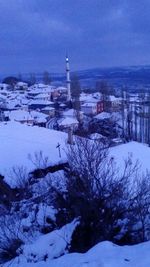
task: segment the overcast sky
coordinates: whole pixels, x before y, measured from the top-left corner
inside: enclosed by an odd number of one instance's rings
[[[150,0],[0,0],[0,73],[13,73],[49,70],[51,72],[64,72],[64,59],[67,50],[68,52],[72,70],[84,69],[96,67],[117,66],[129,65],[150,64]]]

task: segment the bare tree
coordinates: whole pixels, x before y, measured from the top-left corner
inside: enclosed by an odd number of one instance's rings
[[[0,248],[0,264],[4,264],[4,263],[12,260],[20,254],[19,250],[23,244],[23,233],[21,229],[21,223],[22,219],[20,217],[13,215],[15,216],[1,216],[0,219],[1,228],[0,231],[0,241],[1,239]]]
[[[72,74],[71,81],[71,94],[73,102],[73,106],[76,111],[80,111],[81,107],[80,109],[80,101],[81,87],[79,79],[77,75],[75,73],[73,76]]]
[[[82,138],[77,138],[74,145],[68,146],[67,155],[69,164],[69,168],[66,174],[67,180],[67,189],[66,194],[58,194],[59,206],[61,212],[59,217],[63,218],[64,217],[67,222],[76,217],[81,217],[81,223],[76,232],[76,235],[74,241],[75,248],[82,251],[87,249],[96,243],[102,240],[110,240],[118,242],[123,242],[130,243],[132,238],[132,232],[134,230],[129,228],[129,222],[134,224],[133,221],[133,212],[130,220],[128,215],[135,199],[133,196],[135,193],[132,181],[137,178],[138,170],[139,167],[138,162],[133,163],[131,154],[124,162],[124,166],[121,172],[119,170],[116,166],[115,159],[109,155],[109,148],[105,145],[97,141],[93,141]],[[138,219],[135,214],[137,224]],[[132,212],[134,210],[132,206]],[[97,230],[95,233],[95,227]]]
[[[27,168],[23,166],[13,166],[10,170],[8,175],[12,181],[15,181],[15,185],[17,188],[24,189],[28,187],[28,179],[29,177]]]
[[[18,81],[22,81],[23,80],[22,75],[21,73],[18,73]]]
[[[137,240],[138,242],[142,242],[146,241],[150,239],[150,208],[149,210],[150,204],[150,175],[148,172],[145,176],[137,177],[139,178],[134,181],[134,188],[132,203],[131,212],[133,217],[136,222],[137,226],[135,228],[136,236],[138,237]],[[136,229],[137,227],[137,231]]]
[[[50,75],[48,71],[44,71],[43,76],[43,83],[47,85],[50,85],[51,83],[51,79]]]
[[[104,111],[109,111],[110,109],[110,98],[109,96],[114,93],[113,92],[112,88],[108,85],[108,83],[106,81],[97,81],[96,84],[96,91],[99,92],[100,92],[102,101],[103,101],[103,105]]]
[[[36,77],[35,73],[30,73],[29,81],[31,85],[34,85],[36,82]]]
[[[35,152],[34,155],[29,154],[28,157],[28,158],[33,164],[36,168],[46,168],[48,165],[49,158],[46,156],[45,157],[42,151],[38,151],[40,152]]]

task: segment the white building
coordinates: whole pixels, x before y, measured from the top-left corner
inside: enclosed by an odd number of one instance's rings
[[[86,115],[93,115],[97,114],[97,103],[86,103],[82,105],[81,106],[81,111]]]

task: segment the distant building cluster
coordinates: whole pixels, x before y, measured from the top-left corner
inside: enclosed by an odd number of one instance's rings
[[[66,83],[58,86],[54,86],[50,84],[41,83],[35,83],[31,85],[25,82],[20,81],[16,81],[13,87],[9,84],[5,83],[0,83],[0,121],[14,121],[34,126],[35,125],[67,132],[75,132],[84,128],[88,129],[89,134],[98,134],[106,136],[116,137],[116,136],[128,139],[144,140],[139,127],[143,127],[147,140],[150,140],[150,135],[147,128],[149,124],[149,100],[146,102],[149,96],[144,95],[143,99],[140,95],[124,92],[119,96],[115,96],[112,91],[109,91],[105,83],[99,84],[96,92],[86,92],[81,89],[77,78],[72,86],[73,79],[70,78],[70,69],[68,56],[66,58]],[[111,128],[112,118],[119,130],[114,132]]]

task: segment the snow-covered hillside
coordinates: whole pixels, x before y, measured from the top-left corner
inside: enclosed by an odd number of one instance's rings
[[[139,166],[142,172],[150,171],[150,166],[149,162],[150,156],[150,148],[145,144],[140,143],[132,141],[128,143],[119,145],[114,147],[110,149],[110,154],[114,157],[118,167],[119,167],[120,171],[122,169],[124,161],[130,155],[134,164],[137,160],[139,162]]]
[[[82,213],[72,218],[68,222],[63,223],[57,221],[55,217],[61,209],[57,204],[53,206],[52,195],[52,190],[56,192],[54,183],[56,178],[56,187],[60,189],[61,183],[63,184],[64,175],[63,171],[60,171],[61,176],[59,181],[58,171],[56,174],[50,174],[40,179],[35,180],[24,188],[25,194],[22,194],[22,190],[18,191],[20,199],[15,194],[14,203],[10,202],[12,206],[10,210],[5,211],[4,218],[5,225],[1,225],[1,230],[0,234],[4,237],[3,232],[8,231],[10,224],[17,232],[17,237],[24,241],[16,251],[15,257],[13,254],[13,260],[3,264],[2,266],[6,267],[10,266],[15,267],[127,267],[150,267],[150,258],[149,254],[150,246],[150,242],[147,242],[131,246],[119,246],[107,241],[99,243],[87,252],[82,254],[78,253],[69,253],[73,233],[81,219]],[[9,173],[13,166],[20,166],[24,165],[28,171],[35,169],[34,163],[28,158],[29,154],[33,156],[37,152],[42,151],[44,156],[48,157],[48,165],[54,164],[68,160],[65,153],[67,137],[66,133],[61,132],[35,126],[29,126],[15,122],[0,123],[0,149],[1,153],[0,162],[0,174],[5,175],[5,181],[12,186],[15,186],[17,181],[13,180]],[[149,163],[150,153],[149,146],[135,142],[128,143],[109,148],[109,154],[115,161],[116,165],[120,171],[123,169],[124,160],[132,153],[133,162],[139,161],[141,166],[141,171],[144,172],[150,169]],[[61,158],[57,147],[59,142]],[[10,235],[8,240],[13,241],[13,236]],[[48,226],[48,232],[43,232],[43,229],[47,230]],[[2,202],[5,203],[5,194]],[[67,190],[66,189],[62,193],[63,196]],[[78,195],[77,198],[74,203],[78,202]],[[98,240],[104,240],[111,239],[107,238]],[[18,202],[20,206],[16,209]],[[108,222],[102,224],[107,226]],[[16,227],[18,222],[19,228]],[[19,233],[17,229],[21,229]],[[13,195],[16,192],[12,191]],[[0,221],[3,222],[3,217]],[[139,224],[139,217],[137,221]],[[91,141],[89,140],[91,147]],[[67,206],[70,208],[70,204]],[[2,242],[0,250],[3,244]]]
[[[34,156],[34,153],[42,151],[44,156],[48,158],[48,163],[51,164],[66,160],[65,149],[67,138],[67,134],[63,132],[57,131],[35,126],[29,126],[15,122],[9,122],[5,123],[0,123],[0,150],[2,154],[2,157],[0,157],[0,174],[4,175],[6,182],[13,186],[13,181],[11,181],[9,175],[10,171],[13,166],[25,166],[29,172],[35,168],[33,162],[29,158],[29,154]],[[130,142],[125,144],[119,145],[110,149],[110,154],[115,160],[117,165],[120,170],[123,168],[124,160],[130,155],[132,155],[133,162],[139,161],[142,171],[150,170],[149,160],[150,156],[150,150],[148,146],[140,143],[134,142]],[[59,156],[59,152],[57,146],[59,142],[60,146],[61,157]]]
[[[9,175],[10,169],[14,166],[24,166],[30,171],[34,169],[35,167],[31,160],[29,160],[29,154],[33,156],[35,152],[39,152],[42,151],[44,156],[48,158],[50,164],[56,163],[65,159],[65,154],[64,150],[66,139],[67,141],[67,136],[65,133],[52,130],[36,126],[29,126],[15,122],[8,122],[6,123],[0,123],[0,149],[1,153],[0,162],[0,174],[1,174],[7,177],[7,181],[9,184]],[[60,143],[61,155],[61,159],[59,156],[59,152],[56,146]]]

